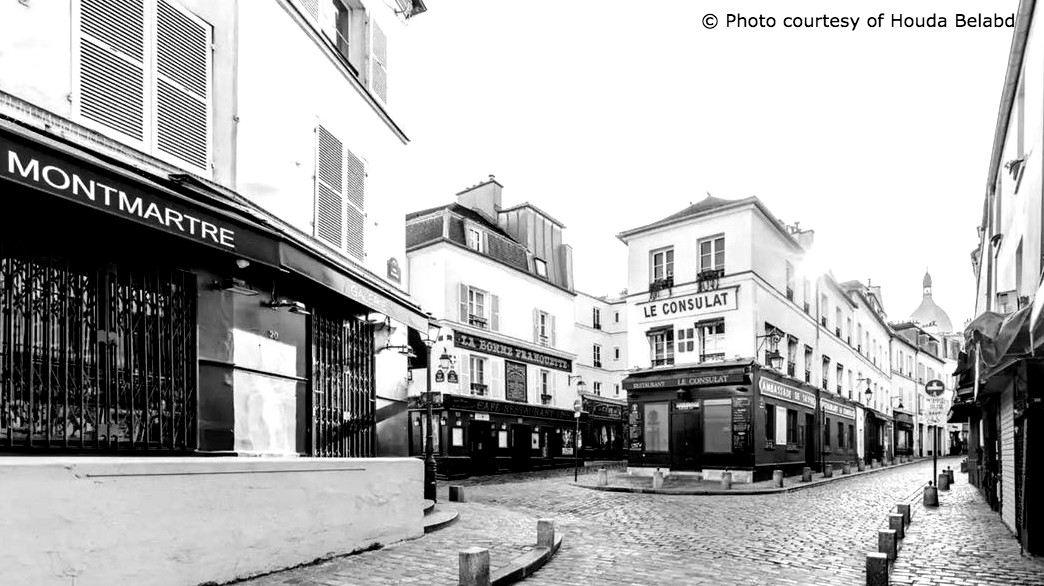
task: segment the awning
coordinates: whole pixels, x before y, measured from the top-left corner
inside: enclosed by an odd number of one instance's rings
[[[909,413],[896,410],[894,412],[894,420],[897,426],[902,426],[911,427],[912,429],[913,424],[912,415]]]
[[[348,275],[351,271],[346,267],[336,267],[332,259],[320,258],[304,251],[296,245],[282,242],[279,248],[280,263],[282,267],[307,277],[357,302],[374,311],[379,312],[420,332],[427,332],[428,316],[417,306],[406,300],[404,295],[397,294],[390,289],[384,289],[374,284],[365,283],[362,277]]]
[[[622,381],[623,388],[627,390],[649,390],[734,384],[747,384],[751,383],[747,368],[752,364],[750,359],[736,361],[718,362],[699,365],[691,365],[667,370],[660,368],[634,372]]]
[[[1007,384],[1007,376],[1000,376],[1010,367],[1024,359],[1032,357],[1044,342],[1044,322],[1037,323],[1031,332],[1031,307],[1026,307],[1011,314],[1001,314],[993,312],[985,312],[971,322],[965,330],[965,336],[968,352],[963,371],[957,366],[961,374],[958,390],[974,385],[974,376],[976,361],[979,365],[980,393],[995,393]],[[970,377],[971,385],[967,384]]]
[[[960,401],[954,403],[950,408],[947,419],[947,423],[960,423],[967,422],[972,414],[979,412],[979,407],[972,401]]]

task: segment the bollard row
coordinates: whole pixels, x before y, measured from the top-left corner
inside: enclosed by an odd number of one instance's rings
[[[897,513],[889,513],[887,518],[888,522],[888,529],[878,531],[878,552],[866,552],[866,586],[889,586],[889,563],[896,559],[899,541],[904,539],[906,530],[911,521],[912,510],[909,503],[900,503],[896,505]]]
[[[460,586],[491,586],[490,556],[488,548],[472,547],[459,551],[458,556],[459,569],[458,576]],[[537,547],[553,550],[555,541],[555,524],[553,519],[539,519],[537,523]]]

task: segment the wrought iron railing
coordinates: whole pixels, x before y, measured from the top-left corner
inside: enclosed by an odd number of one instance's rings
[[[0,449],[65,449],[95,451],[137,450],[182,451],[196,447],[196,275],[182,271],[77,261],[0,246]]]
[[[313,311],[310,323],[312,347],[312,428],[311,454],[320,457],[371,457],[375,455],[375,389],[374,366],[374,326],[358,319]]]
[[[710,353],[706,354],[701,354],[701,362],[709,362],[724,361],[725,357],[725,353]]]

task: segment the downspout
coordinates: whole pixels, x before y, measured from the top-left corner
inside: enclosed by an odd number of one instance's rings
[[[817,386],[816,395],[816,404],[815,419],[817,432],[816,437],[816,441],[818,445],[819,461],[820,471],[825,470],[825,453],[822,409],[821,405],[822,379],[820,385]],[[822,356],[820,350],[820,338],[821,316],[822,309],[821,304],[821,276],[817,276],[815,289],[816,317],[815,329],[816,333],[815,340],[815,347],[814,356],[819,356],[820,370],[822,367]],[[824,376],[821,372],[821,377]]]

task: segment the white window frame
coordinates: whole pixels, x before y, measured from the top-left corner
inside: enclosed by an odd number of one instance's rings
[[[681,327],[676,329],[675,334],[675,338],[676,354],[691,353],[698,351],[698,345],[696,339],[696,329],[691,327],[689,328]]]
[[[485,253],[484,238],[484,232],[481,230],[471,226],[467,226],[466,231],[466,242],[468,248],[480,253]]]
[[[541,310],[537,310],[538,343],[542,346],[551,346],[551,323],[550,314]]]
[[[479,318],[485,321],[487,329],[489,327],[490,318],[489,311],[490,311],[489,304],[490,295],[487,291],[468,286],[468,305],[469,323],[471,318]],[[477,300],[481,295],[482,302],[478,304]],[[478,313],[475,312],[478,308]]]
[[[723,270],[726,264],[725,259],[725,234],[718,234],[713,236],[702,238],[697,241],[697,251],[699,271],[714,270]],[[711,246],[710,259],[709,267],[704,261],[703,245],[708,242]],[[719,263],[718,257],[720,253],[721,258]]]
[[[592,326],[596,329],[601,329],[601,313],[599,307],[593,307],[592,310]]]
[[[672,278],[674,273],[674,250],[673,246],[656,249],[650,252],[650,280],[651,282],[668,278]],[[660,275],[657,276],[658,267]]]
[[[554,391],[553,378],[551,372],[545,369],[540,369],[538,373],[538,385],[540,392],[540,398],[541,404],[554,404]],[[545,396],[549,397],[545,403],[544,395]]]
[[[670,329],[662,330],[652,333],[647,336],[649,341],[650,349],[650,358],[653,365],[663,366],[666,365],[673,365],[675,361],[674,334],[674,330],[672,326]]]
[[[597,344],[592,344],[592,363],[594,367],[600,368],[602,364],[601,353],[601,345]]]
[[[707,361],[706,356],[718,354],[725,354],[726,331],[724,319],[711,321],[698,324],[698,331],[700,359],[701,362]],[[716,329],[720,326],[721,331],[708,334],[708,330],[712,328]],[[722,358],[712,360],[715,361],[724,359],[724,355]]]
[[[534,268],[537,275],[543,278],[547,278],[548,274],[547,269],[547,264],[545,260],[538,258],[534,258]]]

